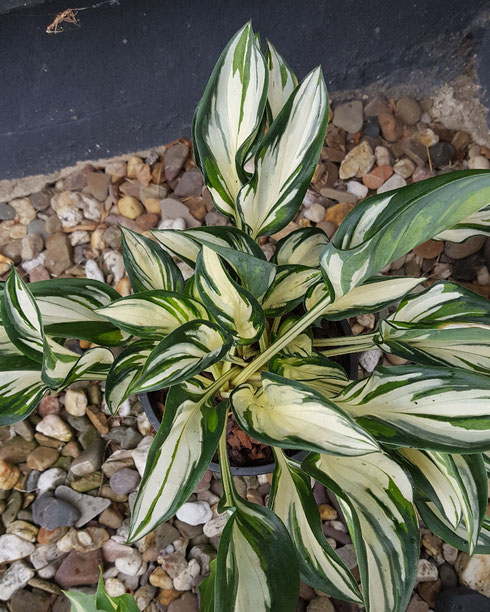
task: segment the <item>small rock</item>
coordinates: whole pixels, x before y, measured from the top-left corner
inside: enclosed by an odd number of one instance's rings
[[[335,609],[332,603],[328,597],[316,597],[308,603],[307,609],[306,607],[307,612],[335,612]]]
[[[220,536],[226,524],[227,520],[226,512],[217,517],[208,521],[204,526],[203,529],[204,534],[209,538]]]
[[[140,571],[147,565],[143,561],[140,553],[136,549],[132,549],[130,554],[126,556],[120,557],[115,560],[115,564],[118,570],[123,573],[132,576],[140,575],[144,572]]]
[[[84,391],[80,389],[68,389],[65,394],[65,408],[67,412],[73,416],[80,417],[85,415],[88,402],[87,397]]]
[[[488,612],[489,608],[489,599],[476,591],[462,587],[446,589],[441,592],[436,601],[435,608],[435,612]]]
[[[377,191],[378,194],[403,187],[407,184],[404,178],[394,173]]]
[[[485,157],[481,155],[477,155],[477,156],[470,158],[468,162],[468,168],[471,169],[489,169],[490,167],[490,161]]]
[[[27,464],[31,469],[40,471],[44,471],[55,463],[59,456],[59,452],[55,448],[51,448],[43,446],[39,446],[31,452],[27,458]]]
[[[440,578],[439,580],[428,582],[423,582],[418,585],[418,592],[421,597],[429,604],[430,608],[434,607],[437,596],[441,590],[442,586]]]
[[[175,552],[166,555],[161,558],[161,563],[162,567],[171,578],[175,578],[181,574],[186,568],[188,564],[184,554],[181,552]]]
[[[437,580],[438,576],[438,571],[437,566],[432,563],[426,559],[419,559],[417,577],[417,581],[422,582],[429,582]]]
[[[337,511],[331,505],[327,504],[320,504],[318,507],[319,512],[322,520],[336,520],[338,516]]]
[[[1,515],[2,521],[6,527],[16,518],[18,513],[21,508],[23,501],[22,496],[20,492],[13,490],[9,497],[6,508],[3,511]]]
[[[382,95],[377,95],[367,103],[364,109],[364,114],[367,116],[376,116],[383,112],[388,111],[389,107],[387,99]]]
[[[366,141],[363,141],[349,152],[344,159],[341,164],[339,172],[339,177],[344,180],[354,177],[361,178],[370,171],[374,164],[375,159],[370,146]]]
[[[351,193],[326,187],[320,190],[321,196],[343,203],[350,203],[355,204],[358,200],[357,196],[356,196]],[[275,239],[275,235],[271,236]]]
[[[85,275],[87,279],[97,280],[101,282],[105,282],[105,278],[96,261],[89,259],[85,265]]]
[[[382,356],[382,351],[379,349],[373,349],[366,351],[362,352],[359,357],[359,363],[368,373],[372,373],[380,360]]]
[[[421,244],[414,249],[414,253],[419,256],[425,259],[432,259],[439,256],[442,252],[444,248],[443,242],[434,240],[430,240]]]
[[[167,606],[168,606],[175,600],[181,597],[182,593],[172,588],[173,589],[162,589],[159,594],[158,601],[164,608],[168,610]]]
[[[451,545],[447,543],[443,543],[442,545],[443,555],[446,561],[452,565],[454,565],[457,559],[459,553],[458,549]]]
[[[470,557],[467,553],[461,553],[456,563],[455,567],[461,584],[481,593],[487,597],[490,597],[490,555],[476,554]]]
[[[446,255],[451,258],[456,260],[465,258],[478,252],[483,246],[485,242],[485,236],[472,236],[465,241],[460,243],[446,242],[444,250]]]
[[[109,186],[111,178],[108,174],[98,173],[91,172],[86,175],[86,181],[88,189],[92,196],[101,202],[105,201],[108,195],[109,191]]]
[[[321,204],[317,203],[313,203],[308,209],[305,209],[304,214],[305,218],[310,220],[316,223],[323,221],[325,214],[325,208]]]
[[[406,612],[429,612],[429,605],[415,593],[410,600],[409,604],[407,608]]]
[[[194,217],[186,205],[171,197],[161,200],[161,216],[163,221],[170,220],[183,219],[185,222],[187,227],[196,227],[201,225],[201,222]],[[159,227],[163,225],[161,223]]]
[[[106,267],[112,275],[114,284],[118,283],[125,274],[125,269],[123,259],[121,253],[114,251],[107,251],[103,254],[104,262]]]
[[[209,504],[203,501],[198,502],[192,502],[184,503],[178,510],[176,515],[179,520],[192,525],[197,525],[206,523],[212,519],[212,513]]]
[[[97,439],[82,452],[73,462],[69,470],[76,476],[80,476],[94,472],[100,469],[102,464],[105,447],[105,442],[101,439]]]
[[[361,130],[363,123],[363,107],[362,102],[357,100],[343,104],[335,108],[333,120],[333,124],[349,133],[353,134],[358,132]]]
[[[341,202],[341,203],[331,206],[326,210],[325,219],[326,222],[332,222],[338,227],[350,211],[354,208],[354,204]]]
[[[134,594],[136,604],[140,610],[148,610],[148,612],[152,612],[152,610],[148,607],[155,597],[156,589],[149,584],[146,584],[138,589]]]
[[[55,581],[64,589],[82,585],[91,585],[97,583],[99,576],[99,568],[102,564],[102,556],[100,550],[84,553],[79,553],[75,551],[71,551],[65,558],[58,569],[55,576]]]
[[[41,400],[38,409],[39,416],[44,417],[50,414],[60,414],[60,406],[59,399],[55,396],[49,395],[45,395]]]
[[[380,134],[380,128],[379,123],[377,117],[368,117],[365,122],[363,129],[364,135],[373,138],[377,138]]]
[[[378,115],[378,120],[383,138],[390,142],[394,142],[399,139],[402,133],[402,129],[400,124],[396,117],[392,113],[388,112],[384,112]]]
[[[180,536],[179,531],[173,526],[169,523],[166,522],[159,525],[156,530],[156,546],[159,551],[164,549]]]
[[[375,150],[375,154],[376,162],[377,166],[386,166],[391,167],[391,158],[389,149],[383,146],[376,146]]]
[[[434,172],[432,170],[432,172],[425,168],[419,167],[417,167],[414,171],[412,178],[413,182],[418,182],[434,176]]]
[[[347,191],[353,194],[359,199],[363,199],[367,196],[368,192],[368,187],[361,183],[360,182],[351,180],[347,184]]]
[[[26,586],[30,579],[34,577],[35,573],[27,564],[21,561],[18,561],[10,566],[9,568],[0,579],[0,600],[5,601],[10,600],[15,593]]]
[[[45,267],[53,276],[58,277],[72,264],[72,248],[65,233],[61,232],[56,232],[49,237],[46,242],[46,250],[44,254],[45,258]]]
[[[436,144],[430,146],[429,150],[432,163],[436,168],[440,168],[448,165],[451,161],[454,155],[455,151],[454,146],[450,143],[445,141],[441,141]]]
[[[408,179],[413,173],[416,167],[413,161],[407,158],[403,158],[394,164],[393,169],[395,173],[401,176],[405,179]]]
[[[189,146],[183,143],[176,143],[168,148],[163,155],[163,162],[165,174],[167,181],[173,181],[179,174],[181,170],[182,170],[189,155]]]
[[[173,579],[160,567],[158,567],[150,574],[149,579],[150,584],[156,587],[166,589],[173,589]]]
[[[123,519],[120,513],[116,510],[110,506],[99,515],[98,521],[103,526],[113,529],[118,529],[121,527]]]
[[[32,511],[33,521],[37,524],[51,531],[61,527],[74,525],[80,517],[80,512],[72,505],[61,499],[44,494],[35,500],[32,505]]]
[[[110,486],[116,493],[125,495],[128,494],[136,489],[140,481],[140,476],[136,470],[127,468],[123,468],[112,475],[110,479]]]
[[[39,529],[31,523],[23,520],[16,520],[11,522],[8,526],[6,530],[7,534],[11,534],[16,535],[30,542],[35,543],[37,539],[37,535],[39,531]]]
[[[5,203],[0,203],[0,221],[8,220],[12,220],[14,219],[16,215],[16,211],[12,207]]]
[[[120,214],[127,218],[131,219],[135,219],[139,216],[144,213],[144,208],[140,201],[133,196],[127,195],[119,199],[117,204]]]
[[[30,202],[29,198],[20,198],[11,201],[10,206],[15,212],[15,218],[18,219],[19,223],[26,226],[32,221],[36,218],[36,210],[32,206]]]
[[[200,573],[200,568],[199,564],[195,559],[191,559],[185,569],[178,576],[174,578],[173,583],[174,588],[179,591],[190,591],[195,585],[196,579]]]
[[[117,597],[122,595],[126,593],[126,588],[124,584],[119,579],[115,578],[109,578],[104,582],[107,593],[110,597]]]
[[[216,552],[213,547],[208,544],[197,544],[190,549],[189,554],[189,559],[196,559],[201,567],[201,571],[202,575],[209,575],[210,571],[210,565],[212,561],[216,556]]]
[[[420,119],[422,111],[418,103],[415,99],[408,97],[404,97],[399,99],[396,103],[396,113],[403,123],[410,125],[416,125]]]
[[[40,235],[36,234],[29,234],[23,238],[21,243],[22,247],[21,256],[23,261],[30,261],[36,259],[39,255],[43,249],[44,245],[43,239]]]
[[[444,589],[457,587],[458,583],[458,578],[453,566],[446,562],[439,566],[439,576],[441,580],[443,590]]]
[[[85,493],[94,489],[98,489],[102,483],[103,479],[103,476],[101,472],[93,472],[72,480],[71,485],[72,489],[76,491],[81,493]]]
[[[180,178],[175,189],[174,193],[174,197],[185,198],[200,196],[201,194],[204,182],[203,176],[197,167],[193,167],[184,173]]]
[[[18,481],[20,477],[20,470],[14,465],[8,463],[4,461],[0,460],[0,490],[10,490],[15,486]]]
[[[32,543],[17,535],[13,534],[5,534],[0,537],[0,564],[14,561],[25,558],[33,553],[36,547]]]
[[[58,486],[64,483],[67,475],[65,471],[59,468],[51,468],[41,473],[38,478],[37,483],[37,487],[40,494],[42,494],[50,490],[54,489]]]
[[[73,436],[71,429],[57,414],[47,414],[36,426],[36,430],[46,436],[65,442],[67,442],[71,440]]]

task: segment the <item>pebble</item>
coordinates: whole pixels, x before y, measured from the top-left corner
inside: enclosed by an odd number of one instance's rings
[[[422,582],[428,582],[437,580],[438,576],[438,570],[436,565],[426,559],[419,559],[417,577],[417,581]]]
[[[133,196],[127,195],[119,199],[117,204],[120,214],[127,218],[131,219],[135,219],[144,213],[144,208],[140,201]]]
[[[413,161],[407,158],[403,158],[396,162],[393,167],[393,171],[397,174],[401,176],[405,179],[411,177],[416,167]]]
[[[448,165],[451,161],[454,155],[455,151],[454,146],[450,143],[445,141],[441,141],[429,147],[431,148],[429,150],[433,166],[440,168]]]
[[[154,611],[148,607],[155,598],[156,594],[156,589],[149,584],[146,584],[138,589],[134,594],[136,604],[140,610],[147,610],[150,612]]]
[[[396,103],[396,113],[403,123],[410,125],[416,125],[420,119],[422,111],[418,103],[415,99],[408,97],[401,97]]]
[[[110,479],[110,487],[118,494],[126,495],[135,490],[140,482],[140,474],[135,470],[127,468],[123,468],[112,475]]]
[[[0,600],[5,601],[10,600],[15,593],[26,586],[30,579],[34,577],[35,573],[27,564],[22,561],[18,561],[10,566],[3,576],[0,579]]]
[[[316,597],[308,603],[307,608],[306,607],[307,612],[335,612],[335,608],[329,598],[325,597]]]
[[[84,391],[80,389],[68,389],[65,394],[65,401],[64,405],[66,410],[70,415],[80,417],[85,415],[88,402],[87,397]]]
[[[483,554],[475,554],[471,557],[465,553],[461,553],[458,558],[455,567],[457,573],[461,584],[477,591],[490,598],[490,556]]]
[[[388,102],[385,96],[381,95],[377,95],[368,102],[364,108],[364,114],[367,116],[376,116],[383,112],[387,111],[389,108]]]
[[[30,542],[36,543],[39,528],[28,522],[23,520],[16,520],[11,522],[7,528],[6,533],[16,535]]]
[[[169,554],[165,555],[161,558],[161,566],[171,578],[175,578],[181,574],[186,568],[188,564],[184,554],[181,552],[174,552]]]
[[[203,176],[197,167],[193,167],[184,173],[180,178],[174,191],[175,197],[182,198],[187,198],[199,196],[201,195],[204,182],[203,180]]]
[[[374,164],[375,160],[371,147],[366,141],[363,141],[349,152],[344,159],[341,164],[339,172],[339,177],[344,180],[354,177],[361,178],[370,171]]]
[[[165,176],[168,181],[173,181],[179,174],[181,170],[182,170],[190,152],[188,145],[181,143],[177,143],[170,146],[165,152],[163,156],[163,161]]]
[[[55,575],[55,580],[62,588],[67,589],[75,586],[86,585],[93,585],[98,581],[99,575],[99,568],[102,564],[102,556],[100,550],[84,553],[80,553],[72,550],[63,560]]]
[[[458,586],[458,578],[453,566],[446,562],[439,566],[439,576],[441,580],[442,586],[443,589],[452,588]]]
[[[85,275],[87,279],[97,280],[101,282],[105,282],[105,278],[96,261],[91,259],[88,259],[85,265]]]
[[[118,597],[126,593],[126,588],[124,584],[119,579],[115,578],[108,578],[104,583],[105,588],[107,593],[110,597]]]
[[[98,438],[82,452],[78,456],[71,465],[70,472],[76,476],[80,476],[92,473],[100,469],[102,465],[105,448],[105,443],[102,439]]]
[[[447,543],[443,542],[442,547],[443,555],[445,560],[452,565],[455,563],[459,553],[458,549],[451,545]]]
[[[54,489],[65,482],[67,474],[63,469],[55,467],[47,470],[39,474],[37,481],[37,486],[40,495],[50,490]]]
[[[146,563],[142,559],[141,555],[137,549],[131,549],[131,553],[128,555],[119,557],[115,560],[115,564],[118,570],[123,573],[127,575],[132,576],[141,575],[146,569]]]
[[[111,178],[108,174],[91,172],[86,175],[86,179],[87,187],[91,194],[95,198],[101,202],[102,202],[107,198],[109,191],[109,186]],[[90,219],[91,217],[84,215]],[[100,219],[100,213],[99,216]]]
[[[32,554],[36,547],[29,541],[15,534],[5,534],[0,537],[0,564],[17,560],[22,559]]]
[[[19,222],[22,225],[26,226],[32,221],[36,218],[36,210],[32,206],[30,202],[29,198],[21,198],[10,201],[10,207],[14,209],[15,213],[15,217]]]
[[[359,356],[359,362],[362,367],[369,373],[373,372],[375,368],[379,362],[382,356],[382,351],[379,349],[373,349],[366,351],[362,352]]]
[[[487,597],[473,590],[462,587],[452,588],[442,591],[435,603],[435,612],[488,612],[489,608],[489,601]]]
[[[407,183],[405,179],[397,174],[393,174],[381,187],[376,190],[378,194],[386,192],[394,189],[398,189],[407,185]]]
[[[36,426],[36,431],[37,431],[49,437],[65,442],[67,442],[71,440],[73,436],[72,431],[68,425],[56,414],[47,414]]]
[[[439,256],[442,252],[444,248],[444,244],[442,241],[430,240],[421,244],[414,249],[414,253],[419,256],[425,259],[432,259]]]
[[[164,221],[175,220],[180,219],[179,225],[182,225],[182,219],[187,227],[196,227],[201,225],[201,222],[196,219],[190,212],[189,208],[184,204],[177,200],[169,197],[162,200],[161,203],[161,209],[162,223],[158,226],[163,229]],[[183,229],[180,227],[173,227],[173,229]]]
[[[20,470],[16,466],[6,462],[0,459],[0,490],[9,490],[13,488],[19,480],[20,476]]]
[[[5,203],[0,203],[0,221],[8,220],[12,220],[16,217],[16,212],[13,207]]]
[[[379,166],[386,166],[391,167],[391,158],[389,149],[383,146],[379,145],[375,147],[375,153],[376,164]]]
[[[72,248],[65,233],[61,232],[56,232],[49,237],[46,242],[46,250],[44,254],[45,259],[43,263],[52,276],[57,277],[61,275],[72,263]]]
[[[178,576],[174,578],[173,583],[174,588],[179,591],[190,591],[195,585],[196,579],[200,573],[200,566],[198,562],[194,559],[190,559],[186,568]]]
[[[304,214],[305,218],[310,220],[316,223],[323,221],[325,214],[325,208],[321,204],[317,203],[313,203],[309,208],[305,209]]]
[[[200,501],[198,502],[192,502],[184,503],[177,512],[176,516],[181,521],[194,526],[206,523],[212,519],[212,514],[211,509],[208,503],[204,501]]]
[[[334,111],[333,124],[349,133],[353,134],[358,132],[361,130],[363,123],[363,108],[362,101],[355,101],[349,102],[336,107]]]
[[[208,521],[204,526],[203,529],[204,534],[209,538],[220,536],[226,524],[227,520],[226,512],[217,517]]]
[[[490,161],[485,157],[481,155],[477,155],[477,156],[470,158],[468,162],[468,168],[471,169],[489,169],[490,167]]]
[[[378,119],[381,131],[383,138],[389,142],[394,142],[400,138],[402,131],[401,125],[397,119],[392,113],[388,112],[384,112],[378,115]]]
[[[483,246],[485,242],[485,236],[472,236],[465,241],[460,243],[455,243],[446,241],[444,249],[445,254],[452,259],[458,260],[465,258],[478,252]]]
[[[63,500],[48,494],[44,494],[35,500],[32,505],[32,511],[33,521],[37,524],[51,531],[61,527],[74,525],[80,517],[80,513],[77,508]]]
[[[55,463],[59,456],[58,450],[44,446],[39,446],[31,452],[27,458],[27,464],[29,468],[40,471],[44,471]]]
[[[72,480],[71,485],[72,489],[76,491],[81,493],[85,493],[94,489],[98,489],[102,483],[103,477],[101,472],[93,472]]]

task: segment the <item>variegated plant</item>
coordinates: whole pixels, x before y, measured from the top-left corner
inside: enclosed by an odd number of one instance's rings
[[[55,393],[79,379],[105,379],[105,399],[112,414],[132,394],[167,388],[163,421],[152,445],[132,516],[129,541],[137,540],[174,515],[202,478],[218,447],[224,494],[219,508],[229,516],[210,575],[201,586],[202,611],[295,611],[300,579],[335,598],[360,603],[375,612],[404,612],[415,580],[419,548],[419,527],[415,506],[430,530],[466,552],[490,552],[490,525],[485,516],[487,489],[485,462],[490,448],[490,309],[487,300],[451,282],[427,283],[427,279],[382,276],[382,269],[431,237],[461,241],[476,233],[489,235],[490,171],[464,171],[447,174],[370,198],[357,205],[340,226],[332,243],[319,228],[300,228],[278,242],[273,261],[266,261],[259,240],[284,228],[299,210],[319,156],[327,127],[328,99],[321,71],[316,68],[300,83],[270,43],[264,57],[249,23],[234,36],[219,59],[193,120],[195,157],[217,208],[229,218],[231,226],[153,231],[151,239],[123,228],[123,255],[134,294],[121,298],[109,287],[94,281],[62,278],[26,286],[14,270],[2,289],[0,423],[9,424],[29,415],[45,393]],[[241,498],[233,483],[226,451],[226,422],[232,417],[252,438],[272,447],[276,461],[267,508]],[[311,486],[312,476],[335,493],[348,525],[358,558],[360,585],[324,537]],[[331,357],[376,347],[416,364],[376,369],[368,378],[353,382]],[[315,331],[321,323],[382,310],[386,313],[372,334],[322,340]],[[98,345],[80,356],[63,347],[65,338],[80,338]],[[178,258],[194,268],[195,274],[185,281],[174,259]],[[309,452],[300,465],[288,451],[297,449]]]

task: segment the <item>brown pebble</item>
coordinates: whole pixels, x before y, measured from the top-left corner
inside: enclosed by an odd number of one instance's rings
[[[429,240],[419,245],[414,249],[414,253],[419,256],[425,259],[432,259],[439,256],[442,252],[444,248],[444,243],[441,241]]]
[[[383,112],[378,115],[378,120],[382,134],[384,139],[390,142],[394,142],[400,137],[402,133],[402,129],[400,124],[398,120],[392,113],[388,112]]]
[[[4,461],[0,461],[0,490],[11,490],[15,486],[18,481],[20,477],[20,470],[15,466]]]
[[[377,167],[369,173],[362,177],[362,180],[365,186],[366,186],[370,189],[376,190],[380,187],[385,183],[387,179],[391,177],[393,173],[393,168],[387,165],[383,165]]]
[[[326,212],[324,221],[333,223],[338,226],[352,209],[356,206],[352,203],[345,202],[341,202],[328,208]]]

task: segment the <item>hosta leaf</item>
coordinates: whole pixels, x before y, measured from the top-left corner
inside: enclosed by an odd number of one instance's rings
[[[435,324],[432,329],[415,324],[407,327],[381,320],[375,341],[383,351],[394,354],[410,361],[427,365],[447,365],[484,374],[490,373],[490,325],[475,323],[468,323],[450,322],[442,324]]]
[[[141,340],[131,344],[122,351],[115,359],[108,373],[105,386],[105,399],[108,407],[112,414],[115,414],[120,406],[130,395],[130,387],[137,379],[143,370],[146,360],[155,346],[155,342],[148,340]]]
[[[332,402],[313,389],[296,381],[292,381],[272,373],[262,372],[262,386],[256,392],[250,384],[239,385],[231,394],[230,400],[236,420],[250,436],[266,444],[276,445],[280,447],[318,451],[341,455],[361,455],[379,450],[376,441]]]
[[[63,591],[64,594],[68,599],[71,605],[70,612],[101,612],[101,611],[96,604],[94,595],[80,592],[72,591]]]
[[[482,209],[470,215],[451,228],[435,236],[435,239],[460,243],[475,235],[490,236],[490,206],[487,206]]]
[[[265,261],[265,256],[260,248],[255,241],[242,231],[237,228],[230,226],[203,226],[205,227],[190,228],[186,230],[152,230],[152,233],[161,245],[193,268],[200,251],[202,244],[212,244],[248,254]]]
[[[293,72],[271,43],[267,40],[267,57],[266,55],[269,76],[268,83],[268,92],[267,97],[271,119],[274,120],[282,109],[299,82]]]
[[[283,228],[293,218],[300,206],[310,182],[318,160],[325,135],[328,117],[328,96],[321,71],[318,67],[310,73],[295,90],[286,103],[262,140],[260,148],[255,157],[255,172],[251,180],[243,187],[238,195],[237,206],[241,217],[250,234],[254,237],[273,234]]]
[[[276,246],[276,250],[273,257],[273,261],[280,265],[289,265],[296,264],[305,266],[318,268],[321,254],[326,244],[329,242],[326,234],[320,228],[307,227],[296,230],[280,240]]]
[[[43,382],[41,378],[41,365],[32,361],[23,355],[19,354],[8,356],[2,355],[1,359],[0,382],[0,426],[10,425],[25,418],[35,409],[47,390],[47,386]]]
[[[284,265],[277,268],[276,276],[272,284],[262,300],[262,306],[267,316],[272,316],[276,317],[285,314],[301,303],[308,288],[322,280],[320,270],[300,265]]]
[[[215,323],[197,320],[183,324],[170,334],[154,348],[148,357],[141,375],[131,386],[129,390],[130,394],[160,389],[183,382],[209,367],[221,359],[231,347],[232,342],[231,337]]]
[[[200,595],[200,612],[215,612],[215,593],[216,571],[216,558],[210,562],[210,575],[199,583],[198,587]]]
[[[214,69],[202,98],[196,110],[193,126],[193,141],[198,153],[197,157],[213,200],[217,208],[227,215],[236,218],[235,199],[246,177],[242,167],[248,153],[255,140],[261,125],[267,99],[267,69],[265,60],[255,43],[251,26],[249,22],[235,34],[221,55]]]
[[[298,355],[287,356],[279,354],[275,355],[269,363],[268,367],[270,371],[279,375],[287,379],[291,379],[307,385],[317,391],[324,396],[330,398],[339,393],[350,381],[344,369],[338,364],[330,360],[318,353],[315,353],[310,356],[303,357]]]
[[[203,302],[216,321],[233,336],[237,337],[240,344],[248,344],[254,341],[262,334],[265,323],[265,317],[261,307],[253,295],[233,281],[224,266],[218,254],[208,247],[203,246],[196,265],[196,285]]]
[[[65,387],[78,380],[104,380],[113,361],[113,354],[109,349],[102,347],[95,347],[86,351],[80,356],[52,341],[51,339],[45,338],[43,367],[42,374],[42,379],[52,390],[60,390]]]
[[[184,282],[181,272],[169,254],[165,251],[154,241],[126,228],[121,227],[122,251],[125,266],[134,292],[158,289],[181,292],[184,286]]]
[[[161,290],[155,290],[141,292],[137,294],[121,298],[110,305],[97,311],[102,316],[130,334],[144,338],[159,338],[164,337],[184,323],[194,320],[208,318],[206,310],[201,303],[185,295],[174,292]]]
[[[385,454],[378,452],[358,457],[338,457],[314,454],[306,457],[302,464],[303,469],[338,495],[356,551],[360,572],[365,604],[367,611],[386,612],[401,611],[406,609],[416,577],[419,554],[419,529],[418,522],[412,503],[412,487],[404,470]]]
[[[490,449],[490,378],[462,370],[448,368],[400,366],[387,368],[379,367],[367,378],[351,384],[335,398],[335,403],[350,414],[376,437],[390,444],[401,446],[422,447],[426,449],[450,452],[472,453]]]
[[[340,320],[366,313],[377,312],[398,301],[425,279],[421,278],[399,277],[373,277],[362,285],[355,287],[338,299],[325,307],[324,314],[329,320]],[[306,310],[311,310],[320,300],[328,296],[328,288],[323,282],[309,290],[305,302]]]
[[[362,604],[362,597],[356,582],[352,575],[330,545],[323,534],[320,516],[310,486],[310,478],[304,474],[295,463],[286,458],[282,451],[276,449],[274,453],[276,460],[268,506],[283,521],[289,532],[296,550],[302,580],[319,590],[340,599],[344,599]]]
[[[311,328],[308,328],[296,336],[281,350],[280,354],[284,355],[311,356],[313,353],[313,336]],[[281,323],[277,332],[277,338],[272,337],[273,342],[274,340],[282,336],[299,320],[299,316],[294,315],[284,319]]]
[[[429,452],[406,448],[398,451],[404,461],[403,465],[410,471],[416,487],[416,496],[423,501],[427,500],[434,504],[438,510],[455,530],[463,518],[468,536],[470,555],[476,545],[486,511],[487,501],[487,476],[482,454],[464,455]]]
[[[457,171],[435,177],[389,192],[368,198],[355,207],[342,223],[334,237],[334,241],[326,246],[321,259],[321,265],[332,299],[337,299],[418,245],[457,223],[490,202],[490,171]]]
[[[172,387],[167,395],[162,423],[151,446],[145,469],[131,517],[129,541],[137,540],[153,530],[159,524],[169,519],[187,499],[203,476],[216,450],[219,438],[224,426],[227,407],[222,404],[215,406],[214,393],[209,398],[204,387],[194,379],[181,385]]]
[[[119,293],[107,284],[94,280],[82,278],[59,278],[29,284],[29,288],[34,297],[41,314],[42,322],[45,334],[52,336],[64,338],[74,338],[111,346],[117,346],[126,341],[128,336],[95,312],[99,308],[105,307],[120,297]]]

